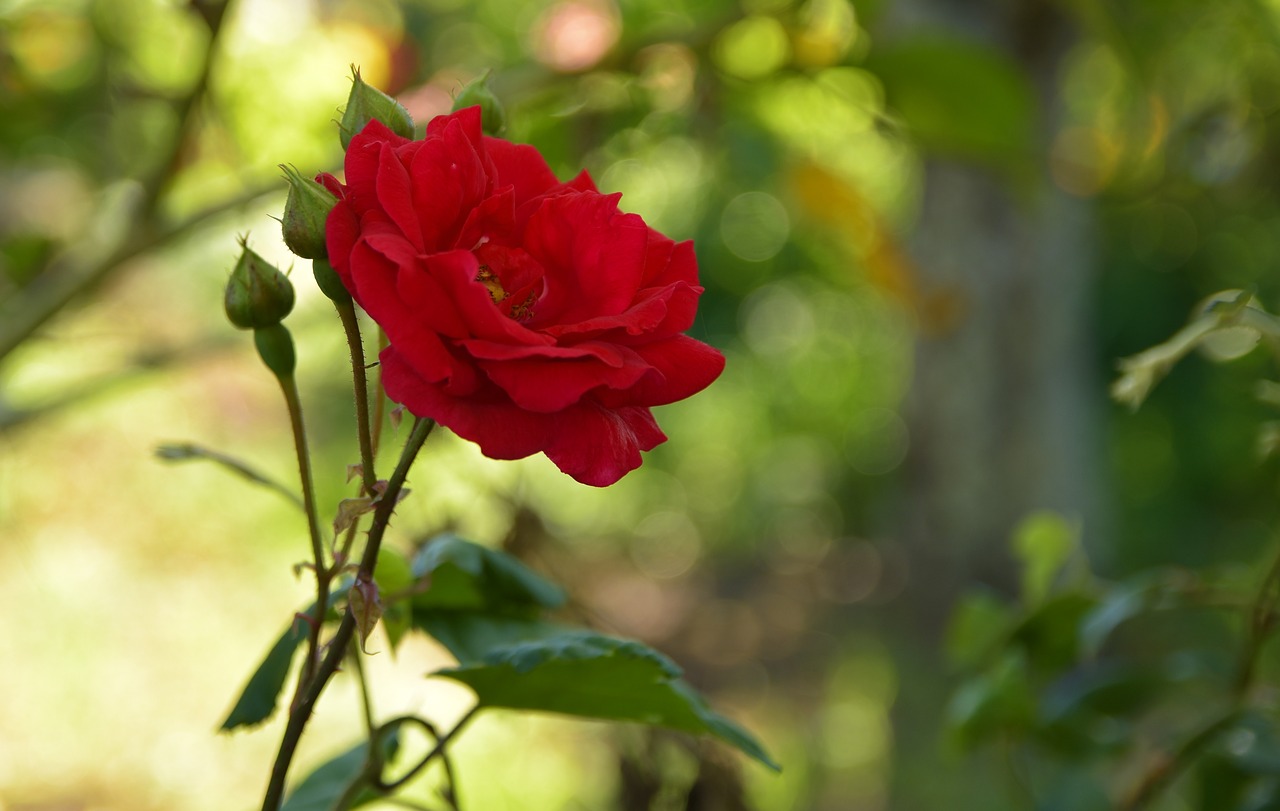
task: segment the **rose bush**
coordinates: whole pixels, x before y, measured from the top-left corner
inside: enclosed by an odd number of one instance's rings
[[[578,481],[597,486],[610,485],[641,463],[641,454],[666,440],[649,408],[682,399],[704,389],[723,371],[724,358],[718,351],[683,334],[691,326],[701,292],[691,242],[677,243],[648,227],[639,216],[618,211],[619,194],[601,194],[585,171],[569,183],[559,182],[535,148],[481,135],[481,109],[473,107],[430,121],[424,140],[403,139],[374,120],[350,141],[345,160],[345,186],[329,175],[321,180],[339,199],[325,223],[328,258],[353,297],[386,332],[390,345],[380,356],[387,395],[417,416],[430,417],[473,442],[490,458],[515,459],[541,452]]]

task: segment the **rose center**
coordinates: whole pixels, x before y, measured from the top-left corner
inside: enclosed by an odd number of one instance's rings
[[[495,304],[502,302],[507,295],[498,278],[487,265],[481,265],[475,280],[483,285],[488,291],[491,298]]]
[[[494,303],[509,317],[517,321],[526,321],[533,317],[533,308],[538,296],[535,292],[530,292],[518,303],[510,300],[497,275],[486,265],[481,265],[475,280],[485,287]]]

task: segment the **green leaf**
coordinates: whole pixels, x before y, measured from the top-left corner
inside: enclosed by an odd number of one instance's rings
[[[967,750],[1002,733],[1025,733],[1035,724],[1036,704],[1029,682],[1026,659],[1017,652],[1010,652],[991,669],[963,683],[953,695],[946,712],[946,728],[951,741],[963,750]]]
[[[288,796],[282,806],[280,811],[343,811],[365,805],[379,798],[373,791],[363,791],[350,803],[343,803],[343,808],[335,808],[335,802],[345,795],[354,782],[362,777],[368,757],[369,741],[362,741],[350,749],[322,764],[299,783]],[[384,736],[382,758],[384,763],[394,758],[399,748],[398,734],[394,732]]]
[[[283,688],[295,653],[298,647],[307,637],[309,629],[306,623],[299,617],[287,628],[249,679],[238,700],[221,727],[221,731],[229,731],[242,726],[254,726],[264,721],[274,713],[279,695]]]
[[[483,664],[490,652],[527,642],[554,637],[565,631],[562,626],[531,618],[495,616],[472,612],[414,610],[412,623],[437,640],[464,666]]]
[[[946,652],[951,662],[960,667],[970,667],[978,664],[988,657],[1013,626],[1010,608],[991,592],[983,590],[964,595],[952,616],[946,639]]]
[[[300,618],[296,617],[280,637],[250,678],[233,708],[219,729],[229,731],[242,726],[254,726],[268,719],[274,712],[296,650],[308,636],[309,626]],[[345,584],[334,591],[330,599],[330,610],[325,620],[337,619],[337,612],[331,607],[348,593],[350,585]],[[301,614],[312,617],[317,610],[314,602]]]
[[[1057,672],[1074,665],[1080,656],[1080,635],[1079,628],[1082,620],[1096,605],[1095,599],[1087,594],[1076,592],[1067,592],[1054,596],[1030,613],[1014,631],[1010,639],[1025,650],[1029,664],[1042,671]]]
[[[402,554],[384,545],[379,550],[374,576],[383,604],[382,623],[394,654],[402,638],[412,626],[412,614],[410,602],[411,593],[414,589],[415,576],[409,562]]]
[[[379,550],[373,576],[385,601],[390,600],[409,590],[412,586],[415,579],[410,562],[399,552],[387,546],[382,546]]]
[[[530,615],[544,608],[559,608],[567,600],[562,589],[538,575],[516,559],[504,553],[447,534],[435,538],[423,547],[413,561],[413,570],[419,577],[429,577],[429,588],[413,598],[415,609],[435,609],[507,612]]]
[[[629,721],[671,728],[695,734],[712,734],[775,770],[779,768],[754,738],[729,720],[713,712],[688,684],[679,680],[681,670],[665,656],[640,643],[576,629],[547,630],[554,627],[539,623],[534,630],[548,634],[541,638],[491,649],[476,663],[438,671],[434,674],[466,684],[477,694],[478,706],[549,712],[604,720]]]
[[[867,65],[885,84],[887,101],[923,146],[937,152],[983,159],[1001,166],[1024,165],[1033,153],[1037,95],[1022,69],[1011,59],[992,47],[945,35],[925,34],[902,39],[875,50]]]
[[[1109,593],[1092,609],[1085,615],[1080,625],[1079,634],[1082,655],[1091,658],[1097,656],[1106,641],[1119,626],[1147,610],[1158,595],[1157,585],[1150,583],[1132,583],[1122,585]]]
[[[1030,605],[1038,604],[1047,597],[1056,577],[1078,547],[1078,529],[1059,514],[1047,510],[1030,514],[1019,523],[1013,534],[1012,543],[1013,552],[1023,565],[1022,582],[1023,599]]]

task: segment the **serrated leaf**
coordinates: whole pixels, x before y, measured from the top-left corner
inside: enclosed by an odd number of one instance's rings
[[[302,619],[296,619],[276,642],[250,678],[236,703],[221,726],[221,731],[230,731],[242,726],[254,726],[264,721],[274,713],[280,693],[283,689],[295,652],[308,635],[308,626]]]
[[[362,774],[368,757],[369,741],[363,741],[321,765],[300,782],[284,801],[280,811],[342,811],[368,804],[378,799],[377,795],[370,791],[363,792],[349,804],[344,803],[345,808],[335,808],[335,803]],[[399,747],[398,733],[392,732],[383,738],[383,762],[394,759]]]
[[[423,630],[438,641],[464,666],[483,664],[490,652],[528,642],[553,637],[565,630],[562,626],[533,618],[490,615],[476,612],[418,610],[413,611],[413,625]]]
[[[476,693],[479,706],[557,713],[603,720],[628,721],[671,728],[695,734],[712,734],[773,769],[779,768],[757,741],[735,724],[710,710],[690,686],[679,680],[681,670],[664,655],[640,643],[583,630],[563,628],[538,639],[488,650],[479,663],[444,669],[434,674],[466,684]]]
[[[274,712],[296,650],[308,636],[309,628],[306,622],[298,617],[283,633],[250,678],[230,713],[219,729],[229,731],[242,726],[254,726],[268,719]],[[346,595],[349,584],[338,587],[331,596],[330,607],[326,620],[336,619],[337,615],[332,606]],[[315,616],[316,606],[313,602],[301,615]]]
[[[415,575],[429,578],[429,588],[412,598],[415,609],[435,609],[504,612],[528,615],[540,609],[561,607],[566,599],[563,590],[545,579],[511,556],[465,540],[453,535],[442,535],[427,543],[415,557],[412,565]]]

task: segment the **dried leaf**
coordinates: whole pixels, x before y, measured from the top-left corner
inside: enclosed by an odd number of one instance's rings
[[[356,622],[359,634],[361,650],[366,653],[365,643],[383,614],[383,609],[378,588],[375,582],[360,579],[354,584],[348,596],[349,605]]]
[[[369,497],[346,498],[339,502],[337,515],[333,521],[334,535],[340,534],[355,524],[361,516],[374,510],[376,505],[374,499]]]

